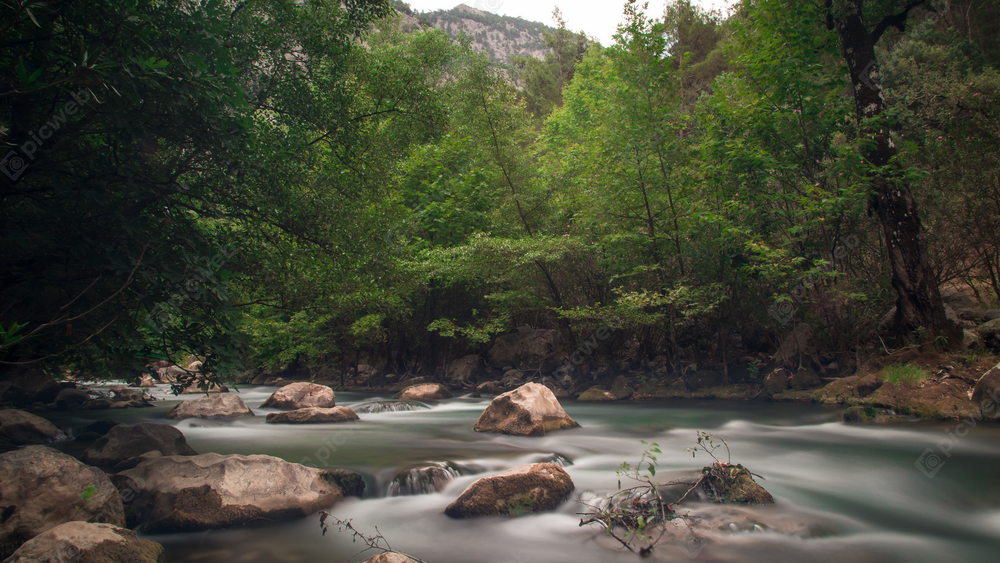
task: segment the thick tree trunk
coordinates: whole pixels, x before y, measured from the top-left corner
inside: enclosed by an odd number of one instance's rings
[[[880,70],[874,48],[878,36],[871,35],[863,18],[863,0],[839,0],[834,11],[834,19],[853,86],[863,154],[872,170],[870,177],[872,185],[871,204],[881,223],[892,271],[892,285],[897,293],[895,327],[902,341],[913,342],[921,329],[927,339],[945,335],[949,347],[961,344],[961,331],[948,320],[929,264],[926,241],[914,197],[903,180],[895,159],[896,151],[888,126],[882,120],[886,107],[880,80]]]

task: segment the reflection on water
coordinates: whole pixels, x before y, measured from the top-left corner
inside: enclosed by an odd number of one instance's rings
[[[893,426],[848,426],[839,422],[840,411],[805,405],[708,401],[663,402],[654,404],[564,404],[567,412],[583,426],[536,439],[476,433],[471,429],[489,399],[457,398],[431,404],[428,409],[362,413],[358,423],[319,425],[265,425],[261,404],[275,388],[240,386],[239,394],[258,416],[227,421],[184,420],[176,424],[198,452],[275,455],[289,461],[349,468],[363,474],[369,484],[366,499],[347,499],[331,511],[340,518],[351,518],[359,529],[373,531],[376,525],[394,547],[433,563],[504,562],[637,561],[638,557],[620,549],[595,529],[578,527],[581,505],[568,501],[557,512],[510,519],[451,520],[442,509],[475,479],[522,463],[559,459],[578,487],[575,497],[610,493],[618,483],[615,471],[623,461],[638,461],[644,440],[660,443],[659,475],[683,474],[708,463],[684,450],[695,440],[695,430],[715,431],[729,441],[733,459],[766,478],[762,484],[777,498],[777,506],[734,510],[730,507],[698,506],[693,510],[717,528],[703,545],[668,544],[654,552],[653,561],[806,562],[883,561],[930,562],[996,561],[1000,542],[1000,427],[979,425],[958,442],[932,479],[914,466],[925,450],[934,447],[956,423],[922,423]],[[166,545],[170,562],[235,561],[251,563],[278,562],[346,561],[363,547],[333,529],[323,537],[315,518],[268,527],[150,537]],[[400,467],[450,461],[457,470],[428,494],[404,496],[385,495]],[[164,416],[172,405],[198,396],[172,397],[162,385],[153,392],[163,400],[151,409],[63,413],[57,424],[81,427],[97,418],[113,418],[130,424],[145,421],[166,423]],[[338,392],[339,405],[373,404],[371,395]]]

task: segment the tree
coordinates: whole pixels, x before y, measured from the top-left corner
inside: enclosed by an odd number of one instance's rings
[[[881,82],[881,73],[874,46],[890,26],[904,32],[909,12],[926,1],[914,0],[897,9],[897,2],[889,2],[889,8],[896,11],[880,18],[875,25],[869,25],[864,0],[827,0],[827,26],[837,31],[852,84],[861,145],[860,150],[870,169],[868,174],[871,184],[871,208],[879,218],[892,272],[892,286],[897,292],[895,323],[897,332],[904,341],[913,341],[918,330],[925,330],[930,337],[945,336],[950,347],[961,344],[960,330],[947,319],[928,257],[926,238],[916,201],[896,157],[896,143],[885,115],[887,108]]]

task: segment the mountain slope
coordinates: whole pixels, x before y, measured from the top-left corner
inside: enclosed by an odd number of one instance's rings
[[[403,27],[404,31],[422,26],[434,27],[442,30],[453,40],[457,39],[464,33],[471,41],[472,49],[481,52],[485,52],[492,61],[507,64],[511,56],[520,55],[530,55],[543,60],[551,51],[545,44],[543,30],[554,33],[554,29],[537,22],[531,22],[520,18],[498,15],[461,4],[450,10],[442,10],[421,13],[412,11],[405,3],[397,2],[396,9],[403,14]]]

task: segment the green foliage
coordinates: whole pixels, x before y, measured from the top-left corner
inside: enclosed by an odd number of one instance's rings
[[[908,364],[902,365],[896,365],[888,366],[882,370],[881,374],[883,381],[889,384],[899,386],[914,386],[928,377],[928,373],[919,367]]]

